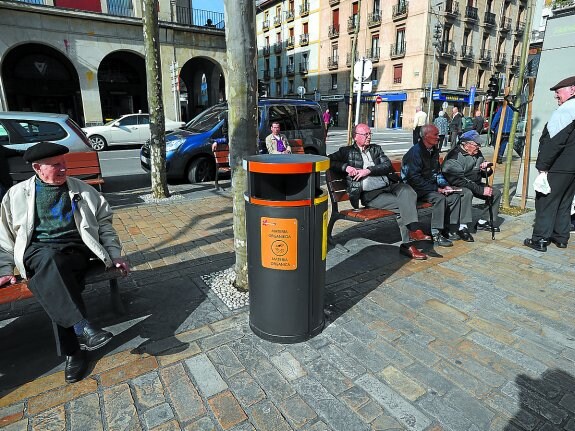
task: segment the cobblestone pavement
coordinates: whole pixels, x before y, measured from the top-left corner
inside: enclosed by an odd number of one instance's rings
[[[533,213],[506,219],[494,242],[484,231],[475,235],[476,243],[457,242],[454,247],[438,249],[428,261],[412,261],[398,254],[399,231],[394,221],[361,224],[340,221],[336,225],[336,240],[342,245],[328,251],[326,290],[327,326],[321,334],[306,342],[286,346],[263,341],[250,332],[248,308],[232,312],[204,284],[199,276],[233,265],[231,201],[227,194],[205,190],[197,198],[164,204],[131,205],[126,203],[116,211],[115,224],[136,271],[120,283],[128,313],[119,317],[110,311],[106,286],[90,286],[86,295],[91,318],[115,333],[114,340],[102,350],[90,353],[92,364],[89,376],[77,384],[65,385],[61,360],[55,356],[50,322],[32,299],[0,309],[0,427],[5,430],[291,430],[322,431],[399,430],[458,431],[575,430],[575,253],[571,246],[562,251],[551,244],[547,253],[539,253],[520,245],[530,233]]]

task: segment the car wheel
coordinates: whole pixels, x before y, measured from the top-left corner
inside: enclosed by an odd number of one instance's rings
[[[190,183],[199,183],[213,180],[215,176],[215,166],[214,162],[207,157],[200,157],[193,160],[190,165],[187,172],[187,178]]]
[[[106,139],[99,135],[93,135],[88,138],[92,147],[95,151],[101,151],[106,149],[107,148],[107,144]]]

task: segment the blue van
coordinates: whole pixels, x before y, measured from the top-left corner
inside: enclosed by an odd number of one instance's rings
[[[212,106],[202,112],[180,129],[166,135],[166,162],[167,178],[172,179],[186,179],[191,183],[196,183],[213,180],[215,176],[215,164],[213,154],[211,150],[211,140],[224,137],[227,133],[227,117],[228,107],[226,102]],[[306,154],[326,155],[326,150],[324,128],[322,120],[322,110],[316,102],[297,99],[273,99],[261,98],[258,103],[259,126],[258,131],[258,144],[260,153],[266,152],[265,139],[270,132],[271,122],[279,122],[283,134],[289,139],[302,139]],[[149,141],[142,148],[140,154],[141,165],[144,170],[150,172],[150,154]]]

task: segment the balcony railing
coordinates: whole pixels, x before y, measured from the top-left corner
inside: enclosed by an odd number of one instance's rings
[[[286,75],[291,76],[295,75],[295,64],[288,64],[286,67]]]
[[[329,37],[331,38],[335,38],[339,36],[339,24],[335,25],[333,25],[329,27],[328,32]]]
[[[459,16],[459,3],[456,1],[451,0],[447,0],[446,4],[445,2],[445,7],[444,14],[446,18],[453,18],[457,17],[458,14]]]
[[[395,44],[391,44],[390,49],[390,57],[391,59],[395,59],[400,58],[405,56],[405,52],[406,46],[404,41],[403,43]]]
[[[277,79],[282,77],[282,69],[281,67],[278,67],[274,68],[274,78],[276,78]]]
[[[306,61],[299,63],[299,73],[302,74],[307,74],[308,72],[308,62]]]
[[[184,25],[208,27],[214,29],[225,30],[224,14],[222,13],[190,8],[185,6],[176,6],[176,23]],[[125,0],[108,0],[108,13],[112,15],[127,16],[135,17],[132,7],[132,2]]]
[[[466,6],[465,13],[465,18],[466,22],[470,23],[474,23],[478,21],[478,9],[475,7],[470,6]]]
[[[381,24],[381,15],[379,12],[375,12],[373,13],[369,13],[367,18],[368,26],[371,27],[376,26]]]
[[[295,44],[295,37],[293,36],[289,36],[286,41],[286,45],[287,49],[289,49],[294,48]]]
[[[108,13],[115,16],[134,17],[133,5],[131,1],[127,1],[123,0],[117,1],[108,1]],[[187,24],[191,24],[191,8],[182,8],[185,9],[184,13],[187,19],[185,23]],[[27,0],[23,3],[40,4],[46,4],[46,2],[42,0]]]
[[[270,79],[270,70],[264,70],[263,73],[263,80],[265,81],[269,81]]]
[[[472,61],[474,57],[473,52],[472,46],[468,45],[462,45],[461,47],[460,56],[461,60],[466,61]]]
[[[281,15],[280,17],[279,15],[274,17],[274,26],[276,27],[281,26],[282,22]]]
[[[333,6],[339,4],[340,0],[329,0],[330,7],[331,6]]]
[[[276,42],[274,45],[274,53],[276,53],[277,54],[282,52],[282,42]]]
[[[402,19],[408,16],[408,1],[401,1],[392,6],[392,19],[395,20]]]
[[[271,46],[267,45],[263,47],[262,52],[263,50],[263,55],[265,56],[269,56],[270,54],[270,47]]]
[[[304,0],[300,6],[300,16],[307,16],[309,13],[309,2]]]
[[[347,67],[351,67],[353,59],[352,52],[350,52],[346,54],[346,65]],[[359,57],[358,53],[356,51],[354,59],[355,57],[356,61]]]
[[[495,66],[498,67],[502,67],[506,65],[507,63],[506,53],[499,53],[496,58],[494,62]]]
[[[490,26],[492,27],[496,25],[496,15],[493,13],[489,12],[485,12],[484,17],[484,25],[486,26]]]
[[[358,21],[358,15],[353,15],[348,18],[347,27],[349,33],[351,33],[355,31]]]
[[[300,35],[300,45],[304,46],[309,44],[309,34],[305,33]]]
[[[521,60],[521,57],[517,55],[513,55],[511,61],[511,67],[515,68],[519,68]]]
[[[289,10],[285,12],[285,16],[286,22],[290,22],[294,20],[295,14],[294,10],[290,10],[292,9]]]
[[[269,28],[269,24],[270,26],[269,20],[264,20],[262,23],[262,27],[263,31],[267,31]]]
[[[524,23],[526,22],[517,22],[515,31],[516,35],[521,35],[524,33],[526,24]]]
[[[329,69],[333,69],[338,68],[338,56],[328,57],[328,67]]]
[[[381,49],[377,48],[366,49],[366,58],[370,59],[373,62],[378,62],[380,57],[380,50]]]
[[[455,51],[455,46],[454,42],[450,41],[443,41],[440,46],[441,50],[440,51],[440,55],[444,57],[449,57],[454,58],[457,54],[456,49]]]
[[[511,18],[503,17],[502,16],[500,23],[500,31],[503,32],[509,32],[511,29]]]
[[[481,49],[478,61],[482,63],[489,63],[491,60],[491,50],[485,49]]]

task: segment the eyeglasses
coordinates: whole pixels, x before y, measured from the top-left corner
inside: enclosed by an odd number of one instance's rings
[[[356,132],[356,135],[369,136],[373,135],[372,134],[371,132],[365,133],[360,133]]]

